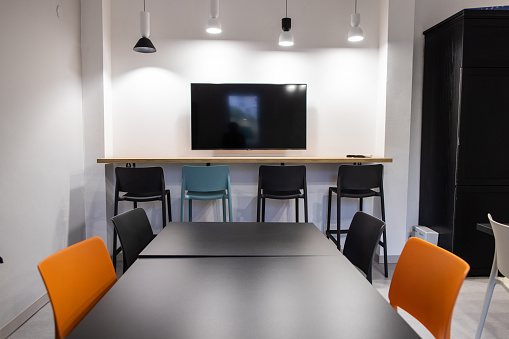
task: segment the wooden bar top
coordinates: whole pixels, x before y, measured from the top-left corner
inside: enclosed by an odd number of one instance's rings
[[[388,163],[392,162],[392,158],[368,157],[361,158],[359,157],[312,157],[300,156],[296,157],[288,156],[228,156],[190,157],[154,157],[150,158],[134,157],[124,157],[102,158],[97,159],[97,163]]]

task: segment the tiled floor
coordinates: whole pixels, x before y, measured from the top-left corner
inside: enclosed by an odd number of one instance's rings
[[[454,313],[451,334],[451,338],[473,338],[478,323],[487,285],[487,278],[467,278],[464,283],[457,301]],[[482,338],[509,338],[509,294],[502,287],[497,286],[495,290],[484,329]],[[8,339],[24,339],[35,338],[40,339],[49,338],[54,338],[53,316],[50,303],[48,303],[38,312],[15,332]],[[391,279],[386,279],[382,273],[382,266],[374,268],[373,274],[373,285],[386,299],[387,297]],[[422,338],[433,338],[429,332],[419,323],[409,315],[400,311],[400,313],[419,334]],[[392,275],[395,265],[389,265],[390,269],[390,277]]]

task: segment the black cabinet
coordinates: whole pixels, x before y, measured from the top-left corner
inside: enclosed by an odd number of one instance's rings
[[[495,220],[509,223],[509,11],[464,10],[423,32],[425,39],[422,116],[421,165],[419,214],[419,224],[430,227],[440,233],[439,245],[455,253],[466,260],[471,266],[470,275],[489,275],[493,258],[494,246],[493,238],[476,230],[476,223],[487,222],[487,213],[491,213]]]

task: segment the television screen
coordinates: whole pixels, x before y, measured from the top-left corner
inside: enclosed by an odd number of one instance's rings
[[[215,84],[191,83],[191,138],[192,150],[273,150],[306,149],[306,100],[307,84]]]

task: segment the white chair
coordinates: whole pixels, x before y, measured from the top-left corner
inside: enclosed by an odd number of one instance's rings
[[[509,276],[509,226],[497,222],[493,220],[490,214],[488,214],[488,218],[492,227],[495,239],[495,253],[491,273],[489,279],[483,307],[480,320],[475,337],[476,339],[480,338],[483,329],[489,306],[493,293],[496,284],[501,284],[509,293],[509,279],[506,277]],[[505,277],[498,277],[499,270]]]

